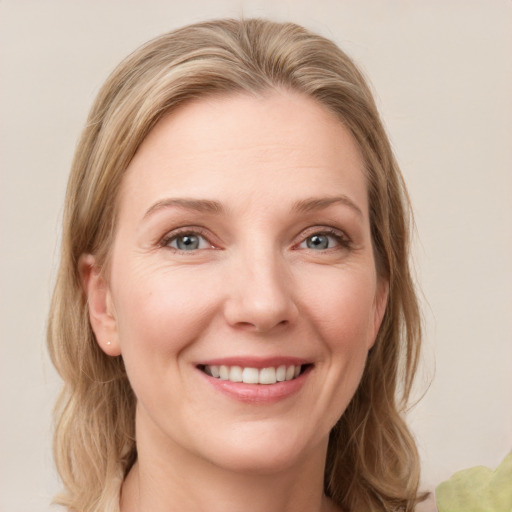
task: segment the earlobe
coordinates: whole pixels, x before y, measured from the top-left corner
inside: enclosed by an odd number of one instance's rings
[[[110,356],[117,356],[121,354],[118,338],[117,325],[111,298],[111,293],[104,275],[97,264],[94,256],[89,254],[83,254],[79,259],[78,268],[83,290],[87,298],[89,314],[89,319],[98,344],[105,353]]]

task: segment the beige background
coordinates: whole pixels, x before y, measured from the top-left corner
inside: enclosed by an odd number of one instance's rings
[[[132,0],[114,1],[0,0],[0,284],[1,288],[0,419],[0,512],[47,511],[50,497],[59,488],[50,453],[51,408],[60,383],[45,354],[44,337],[47,310],[58,257],[59,224],[65,185],[73,149],[94,95],[111,69],[128,53],[148,39],[176,27],[210,17],[257,15],[298,22],[335,40],[362,66],[374,85],[378,101],[409,187],[415,208],[418,233],[416,260],[423,291],[426,332],[425,359],[418,384],[418,397],[433,376],[433,383],[410,417],[423,458],[424,484],[430,488],[460,468],[481,464],[495,467],[512,447],[512,98],[512,2],[508,0],[310,1]]]

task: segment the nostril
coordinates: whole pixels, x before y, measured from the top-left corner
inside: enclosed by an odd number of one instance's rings
[[[255,332],[268,332],[276,328],[282,329],[294,323],[298,316],[298,312],[295,303],[289,297],[273,295],[269,291],[265,297],[262,291],[255,290],[249,291],[245,290],[245,293],[229,297],[225,304],[224,314],[227,321],[231,326],[243,330],[251,330]]]
[[[253,322],[255,323],[242,321],[243,322],[237,322],[232,326],[243,331],[262,332],[260,333],[272,331],[277,328],[279,329],[287,327],[291,323],[287,320],[283,320],[274,324],[271,322],[257,321]]]
[[[238,322],[234,325],[237,327],[243,330],[251,330],[255,329],[256,326],[252,323],[248,322]]]

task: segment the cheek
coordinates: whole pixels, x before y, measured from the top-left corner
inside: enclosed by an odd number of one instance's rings
[[[355,270],[351,272],[337,271],[331,273],[329,278],[317,275],[315,282],[320,293],[315,293],[309,302],[309,312],[312,325],[316,326],[318,338],[324,343],[324,352],[318,370],[324,377],[321,396],[315,398],[319,416],[323,418],[325,432],[329,431],[346,409],[360,382],[366,362],[368,351],[374,340],[373,320],[374,316],[374,303],[376,284],[371,271],[364,272]]]
[[[332,350],[367,351],[373,342],[374,330],[376,281],[371,270],[364,272],[360,269],[353,269],[339,270],[335,269],[325,276],[316,276],[315,283],[316,294],[309,293],[309,300],[306,293],[302,294],[306,298],[310,312],[315,318],[314,323],[321,331],[324,338]]]
[[[176,355],[183,351],[200,335],[211,316],[215,306],[211,291],[200,289],[200,278],[192,274],[183,276],[177,272],[154,269],[146,269],[142,271],[135,270],[129,274],[122,272],[118,275],[130,275],[130,279],[118,280],[118,286],[114,288],[114,301],[121,349],[128,371],[131,366],[135,372],[140,367],[149,365],[156,370],[159,365],[170,370],[175,366]]]
[[[130,279],[120,280],[114,295],[121,353],[130,383],[140,405],[158,424],[158,413],[164,403],[170,410],[177,411],[183,407],[182,394],[169,393],[169,389],[183,390],[186,382],[184,371],[187,361],[187,350],[194,344],[211,320],[215,305],[210,293],[201,293],[193,276],[178,279],[178,272],[155,271],[131,272]]]

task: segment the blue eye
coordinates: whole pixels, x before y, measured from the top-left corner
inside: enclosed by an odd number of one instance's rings
[[[323,234],[316,234],[311,236],[306,239],[306,246],[311,249],[322,250],[326,249],[330,247],[330,240],[328,236]]]
[[[334,248],[349,247],[350,243],[343,235],[337,232],[317,232],[309,236],[300,244],[299,248],[305,248],[317,251],[322,251]]]
[[[182,234],[176,235],[171,238],[169,238],[165,241],[165,245],[172,248],[182,251],[194,251],[200,249],[204,249],[212,247],[205,238],[198,234],[194,233],[184,233]]]

